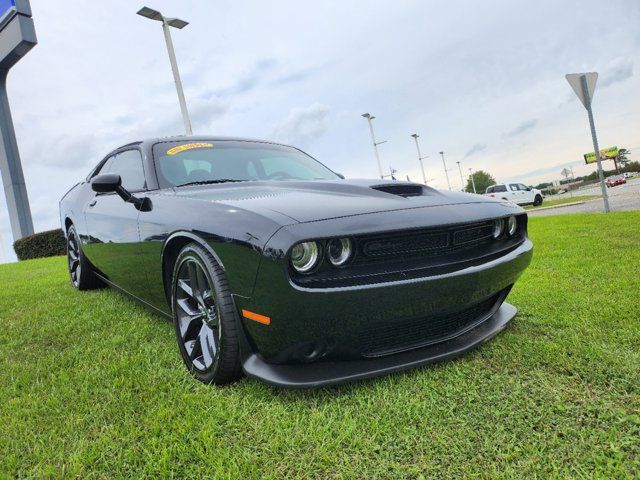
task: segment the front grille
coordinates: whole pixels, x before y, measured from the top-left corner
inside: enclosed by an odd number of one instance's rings
[[[415,317],[392,323],[375,323],[364,328],[359,335],[359,346],[362,356],[375,357],[420,347],[450,339],[463,333],[486,318],[499,301],[503,300],[505,292],[501,292],[487,299],[462,310],[423,317]]]
[[[381,257],[404,257],[408,255],[427,256],[439,256],[476,246],[492,240],[492,220],[473,224],[461,225],[437,229],[423,229],[400,233],[371,236],[366,236],[359,239],[361,255],[356,259],[356,263],[365,263]]]

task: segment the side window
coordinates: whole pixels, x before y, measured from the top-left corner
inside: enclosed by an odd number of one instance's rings
[[[523,191],[527,191],[528,189],[528,187],[526,185],[522,184],[518,184],[519,189]]]
[[[509,185],[511,190],[514,191],[518,191],[518,185],[516,184],[511,184]]]
[[[121,176],[122,186],[129,191],[135,191],[145,189],[145,179],[141,156],[139,150],[127,150],[116,155],[114,160],[108,173],[114,173]]]
[[[489,186],[486,190],[486,193],[492,193],[494,192],[494,188],[492,185],[490,188]]]
[[[92,178],[97,175],[103,173],[109,173],[112,164],[115,157],[116,156],[110,156],[102,165],[94,170],[90,175],[91,179]]]
[[[494,192],[498,193],[501,192],[506,192],[507,190],[505,185],[496,185],[494,188]]]

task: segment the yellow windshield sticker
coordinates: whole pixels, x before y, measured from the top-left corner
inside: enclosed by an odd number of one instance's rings
[[[190,144],[185,144],[177,146],[166,151],[167,155],[175,155],[184,151],[195,149],[207,148],[211,148],[214,146],[210,143],[188,143]]]

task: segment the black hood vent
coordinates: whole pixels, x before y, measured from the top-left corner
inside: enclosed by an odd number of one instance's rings
[[[388,184],[373,186],[370,188],[383,192],[399,196],[406,197],[411,197],[422,196],[425,194],[423,186],[418,184],[407,184],[399,183],[397,184]]]

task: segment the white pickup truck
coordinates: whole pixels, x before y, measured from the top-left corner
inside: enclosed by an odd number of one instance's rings
[[[521,183],[503,183],[499,184],[493,185],[486,189],[485,195],[494,198],[506,200],[519,205],[531,204],[537,206],[542,204],[544,197],[540,190],[527,186]]]

